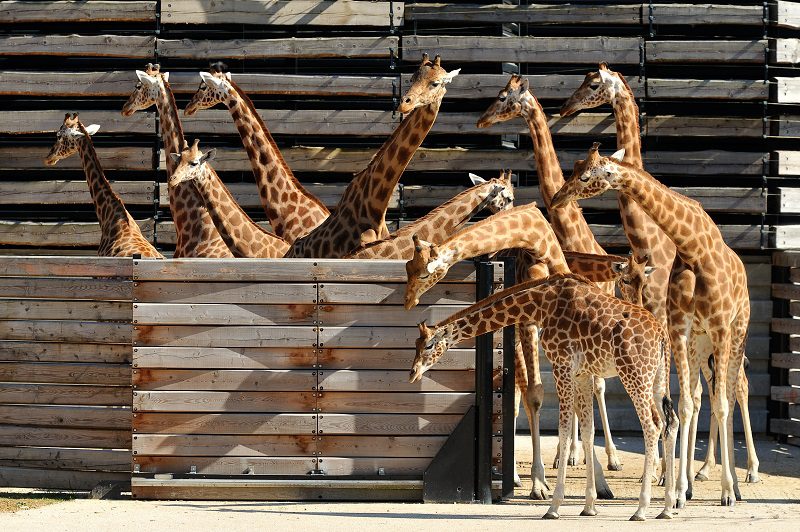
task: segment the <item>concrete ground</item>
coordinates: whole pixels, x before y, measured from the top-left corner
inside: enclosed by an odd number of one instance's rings
[[[517,436],[517,457],[525,484],[508,503],[491,505],[446,505],[363,503],[312,503],[139,501],[127,500],[105,501],[78,499],[10,513],[0,513],[0,531],[87,531],[138,532],[154,530],[201,530],[250,531],[258,529],[311,532],[317,530],[329,532],[346,531],[412,532],[418,530],[448,531],[535,530],[638,530],[730,530],[735,527],[752,530],[796,530],[800,521],[800,449],[764,439],[757,442],[760,462],[761,483],[740,485],[743,499],[731,509],[718,506],[719,468],[709,481],[696,483],[693,500],[670,521],[655,520],[663,500],[663,488],[654,487],[652,503],[647,524],[627,522],[628,517],[635,511],[639,488],[638,479],[642,470],[642,440],[634,437],[614,437],[624,466],[623,471],[606,473],[617,500],[598,502],[599,516],[580,518],[584,485],[583,466],[569,468],[567,496],[559,521],[540,520],[549,503],[526,498],[531,485],[524,477],[529,468],[531,454],[529,436]],[[556,437],[544,437],[545,464],[550,466],[556,445]],[[746,457],[742,443],[736,442],[737,463],[745,464]],[[547,474],[553,488],[554,471],[548,467]],[[601,463],[606,460],[601,446],[597,447]],[[744,470],[739,468],[739,478],[744,479]]]

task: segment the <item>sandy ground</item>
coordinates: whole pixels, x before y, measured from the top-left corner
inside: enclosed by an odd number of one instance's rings
[[[525,483],[508,503],[492,505],[441,505],[365,503],[312,503],[135,501],[131,500],[99,501],[80,499],[0,515],[0,531],[56,531],[91,530],[119,532],[161,530],[221,530],[230,531],[279,528],[283,531],[399,531],[432,530],[439,531],[536,530],[629,530],[646,528],[650,530],[730,530],[735,527],[750,530],[797,530],[800,522],[800,449],[766,440],[758,440],[761,480],[759,484],[741,484],[743,499],[731,509],[718,506],[719,478],[718,467],[711,480],[695,484],[694,499],[670,521],[655,520],[663,500],[663,488],[654,487],[648,524],[631,523],[626,520],[635,510],[639,487],[637,480],[642,470],[641,438],[614,437],[625,469],[606,474],[617,500],[598,502],[599,516],[579,517],[584,485],[583,466],[570,468],[566,499],[559,521],[541,521],[548,503],[528,500],[529,483],[524,477],[530,462],[530,439],[526,436],[517,436],[517,454]],[[544,437],[545,465],[553,459],[556,437]],[[737,463],[744,464],[747,459],[742,443],[736,442]],[[548,468],[547,474],[552,486],[555,471]],[[606,462],[602,447],[598,448],[601,463]],[[739,469],[739,479],[744,478],[744,470]]]

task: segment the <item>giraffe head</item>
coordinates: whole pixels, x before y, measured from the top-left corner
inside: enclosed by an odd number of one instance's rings
[[[413,235],[414,251],[413,258],[406,263],[407,281],[404,302],[406,310],[418,305],[420,296],[437,283],[446,275],[451,265],[453,257],[457,252],[457,248],[440,253],[438,246],[432,243],[419,239],[417,235]]]
[[[656,268],[646,265],[650,258],[646,256],[641,262],[635,254],[631,254],[626,262],[617,262],[612,265],[612,269],[620,275],[617,281],[617,285],[620,291],[622,299],[636,305],[643,306],[643,300],[642,296],[644,288],[650,275]]]
[[[561,116],[569,116],[581,110],[597,107],[606,103],[614,103],[617,96],[626,90],[627,83],[619,73],[610,70],[605,62],[600,62],[597,72],[588,72],[582,84],[563,105],[560,112]]]
[[[489,185],[484,201],[486,207],[490,212],[495,213],[512,208],[514,200],[514,191],[511,179],[511,170],[505,171],[501,170],[499,177],[487,181],[478,175],[470,173],[469,176],[473,184],[477,186],[485,184]]]
[[[194,180],[200,180],[205,178],[204,165],[207,161],[213,160],[216,154],[216,150],[212,149],[204,154],[199,150],[199,139],[195,139],[192,146],[186,145],[180,154],[171,152],[170,156],[177,165],[172,175],[170,176],[168,186],[173,187],[182,183]]]
[[[418,69],[411,78],[411,85],[402,98],[398,109],[400,113],[406,114],[417,108],[441,101],[446,91],[445,87],[461,71],[458,69],[448,72],[441,67],[440,56],[436,55],[433,61],[429,60],[428,54],[423,54],[422,61]]]
[[[227,72],[227,68],[222,62],[218,62],[211,65],[209,72],[200,71],[201,82],[198,89],[185,108],[184,113],[187,117],[194,114],[199,110],[209,109],[220,103],[227,104],[229,98],[235,90],[231,83],[231,74]]]
[[[562,187],[553,197],[551,203],[551,208],[559,208],[574,200],[594,197],[610,189],[618,189],[620,185],[620,165],[625,153],[624,149],[619,150],[609,157],[602,157],[599,153],[600,143],[594,143],[585,160],[578,160],[574,165],[573,172]]]
[[[507,84],[499,93],[496,99],[486,110],[477,121],[477,128],[486,128],[496,123],[510,120],[518,116],[527,116],[530,107],[533,101],[533,96],[529,91],[529,81],[516,74],[512,74]]]
[[[418,326],[420,333],[420,337],[415,341],[416,347],[416,353],[409,376],[409,382],[413,383],[421,379],[423,374],[434,365],[449,348],[448,342],[444,334],[444,329],[431,329],[424,322],[420,322]]]
[[[169,77],[169,72],[160,72],[160,65],[156,64],[148,63],[144,71],[136,70],[135,72],[139,80],[136,85],[135,88],[124,105],[121,112],[123,116],[130,116],[137,111],[146,109],[156,104],[161,88],[161,84],[167,82]]]
[[[55,165],[59,160],[69,157],[78,151],[81,140],[87,136],[91,136],[99,130],[100,125],[94,124],[85,127],[80,122],[78,118],[78,113],[73,113],[71,116],[68,112],[65,116],[63,124],[56,133],[56,141],[50,150],[44,161],[46,165],[51,166]]]

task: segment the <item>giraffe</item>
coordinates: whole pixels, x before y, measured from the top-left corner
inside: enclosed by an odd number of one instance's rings
[[[281,258],[289,248],[289,242],[264,229],[253,221],[239,205],[211,167],[206,163],[214,158],[216,150],[212,149],[203,155],[198,147],[200,141],[196,139],[191,147],[187,147],[180,153],[171,153],[170,156],[179,164],[170,178],[170,184],[175,187],[186,181],[192,181],[205,201],[206,206],[219,232],[226,244],[236,257],[267,258]]]
[[[501,172],[499,177],[488,181],[474,174],[469,174],[474,186],[465,190],[419,219],[395,232],[386,239],[373,242],[359,247],[344,257],[358,259],[371,258],[408,260],[412,257],[414,246],[412,235],[425,240],[440,241],[463,227],[474,215],[485,207],[493,214],[513,207],[514,194],[510,172]]]
[[[667,388],[669,375],[669,338],[665,328],[645,309],[613,297],[587,279],[571,274],[558,273],[543,279],[514,286],[476,303],[430,328],[424,322],[419,325],[420,336],[416,341],[416,354],[408,380],[415,382],[452,346],[472,337],[499,329],[510,324],[534,324],[540,328],[540,342],[546,354],[553,357],[553,373],[559,400],[559,447],[566,454],[573,408],[578,413],[583,447],[587,458],[593,451],[592,375],[607,377],[618,375],[633,403],[642,426],[645,442],[645,475],[652,475],[654,451],[661,431],[668,461],[665,506],[658,518],[670,518],[674,499],[674,449],[677,433],[675,418]],[[551,506],[542,518],[557,519],[565,491],[566,461],[561,460]],[[597,515],[594,469],[587,466],[585,500],[582,516]],[[638,508],[630,520],[643,521],[650,502],[651,483],[643,482],[641,488]]]
[[[291,243],[315,228],[329,216],[329,211],[321,201],[305,189],[292,173],[271,134],[250,99],[232,79],[224,64],[218,62],[211,67],[210,72],[200,72],[201,84],[183,112],[189,117],[202,109],[207,109],[221,103],[228,107],[251,163],[262,206],[275,233]]]
[[[232,258],[233,254],[228,248],[217,231],[196,188],[190,182],[175,186],[168,186],[169,204],[177,235],[176,247],[174,257]],[[135,71],[139,81],[123,107],[122,112],[123,116],[130,116],[135,112],[156,105],[159,116],[160,130],[166,153],[180,153],[185,143],[173,95],[168,82],[169,72],[160,72],[160,65],[148,63],[145,71]],[[167,156],[166,164],[168,177],[173,174],[177,163]]]
[[[405,307],[411,308],[419,303],[420,296],[445,276],[452,265],[462,260],[506,249],[525,250],[523,254],[518,254],[516,265],[518,279],[522,281],[540,279],[554,273],[569,273],[569,268],[563,251],[551,227],[535,203],[513,208],[491,216],[459,232],[437,245],[414,238],[415,247],[413,258],[405,264],[408,278],[405,295]],[[539,414],[544,394],[540,372],[537,333],[534,327],[518,327],[519,346],[515,346],[516,367],[515,382],[525,398],[524,403],[531,427],[533,457],[531,474],[533,485],[530,495],[533,499],[542,500],[547,498],[549,489],[545,476],[541,456],[539,430]],[[598,471],[596,475],[597,491],[602,498],[613,498],[613,494],[608,487],[598,461],[592,452],[593,463]],[[601,413],[605,405],[604,398],[599,398]],[[522,379],[521,368],[525,368],[526,379]],[[547,353],[548,358],[558,354]],[[593,263],[590,272],[595,269]]]
[[[402,99],[398,109],[400,113],[408,114],[374,156],[366,168],[357,174],[346,189],[332,215],[310,233],[294,242],[286,257],[314,257],[341,258],[358,246],[390,236],[384,220],[391,195],[403,172],[435,121],[442,99],[447,91],[445,87],[457,75],[460,69],[447,72],[441,66],[440,55],[430,61],[427,54],[423,54],[422,62],[412,78],[412,83]]]
[[[581,209],[574,203],[557,212],[550,209],[552,195],[564,184],[564,179],[555,149],[545,113],[530,89],[528,80],[513,73],[506,86],[500,91],[496,100],[491,104],[477,121],[477,127],[486,128],[496,123],[511,120],[519,115],[527,122],[534,147],[534,154],[540,191],[552,225],[559,242],[564,250],[596,254],[601,255],[606,253],[596,240],[584,218]],[[613,442],[604,404],[605,382],[598,378],[595,382],[595,394],[602,417],[608,470],[620,470],[622,466]],[[577,462],[577,438],[575,436],[568,460],[572,466]],[[604,285],[608,293],[613,293],[614,288],[612,282]],[[573,429],[577,429],[577,418],[573,422]],[[561,455],[557,455],[555,461],[556,465]]]
[[[689,360],[689,343],[694,344],[694,353],[711,353],[716,375],[709,387],[712,407],[718,423],[722,468],[720,501],[723,506],[732,506],[740,495],[734,469],[732,417],[729,413],[733,406],[735,388],[743,358],[750,313],[750,305],[745,267],[738,256],[726,245],[718,228],[699,203],[671,190],[640,168],[622,162],[622,149],[610,157],[600,157],[598,150],[599,144],[595,143],[584,160],[576,162],[573,174],[553,199],[554,208],[580,198],[595,196],[611,188],[631,196],[675,244],[679,259],[673,267],[672,278],[677,290],[670,289],[668,310],[669,328],[680,387],[679,417],[684,428],[689,425],[693,411],[693,397],[699,378],[696,364]],[[688,453],[689,431],[683,430],[681,434],[679,472],[677,484],[677,507],[684,507],[690,482],[688,473],[691,461]]]
[[[56,133],[56,141],[44,161],[46,165],[53,166],[60,160],[79,152],[101,231],[101,237],[97,256],[118,257],[130,257],[138,254],[147,258],[164,258],[161,254],[152,246],[142,234],[138,225],[125,208],[124,203],[114,191],[105,176],[90,136],[98,131],[101,126],[94,124],[85,127],[80,121],[77,113],[66,113],[61,127]]]

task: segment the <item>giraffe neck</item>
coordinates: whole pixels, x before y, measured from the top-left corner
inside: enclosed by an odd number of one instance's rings
[[[250,100],[236,85],[230,82],[234,90],[227,101],[227,105],[249,157],[259,192],[262,205],[276,233],[292,242],[316,227],[330,215],[324,204],[305,189],[294,176],[272,136]]]
[[[288,249],[289,245],[285,240],[267,231],[253,221],[235,200],[229,190],[211,167],[205,164],[203,177],[194,180],[194,184],[202,197],[215,226],[223,240],[235,257],[281,258]]]
[[[550,210],[552,197],[565,183],[553,142],[546,116],[540,104],[532,94],[528,91],[526,104],[523,108],[523,115],[528,125],[534,147],[534,155],[541,194],[552,223],[553,229],[562,247],[566,250],[603,254],[603,249],[596,241],[576,202],[571,202],[560,209]]]
[[[159,117],[160,131],[163,141],[166,154],[166,163],[168,176],[172,175],[178,164],[168,154],[175,153],[181,153],[184,142],[184,137],[181,123],[179,118],[174,96],[168,83],[162,79],[159,88],[159,96],[156,102]]]
[[[616,96],[612,104],[615,117],[617,144],[618,149],[625,149],[624,161],[638,167],[643,167],[641,152],[641,141],[639,125],[639,110],[634,97],[630,89],[625,84],[621,84],[625,90],[620,91]]]

